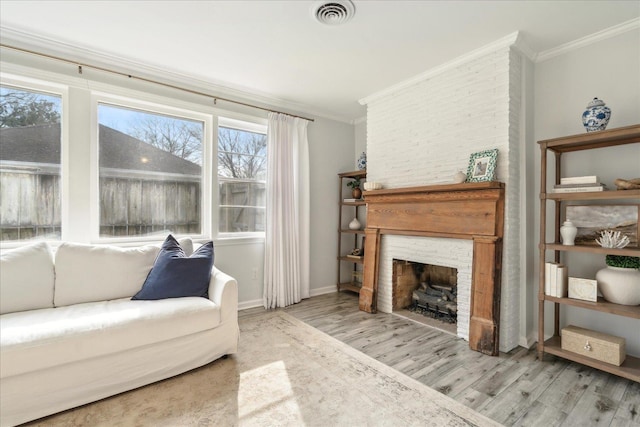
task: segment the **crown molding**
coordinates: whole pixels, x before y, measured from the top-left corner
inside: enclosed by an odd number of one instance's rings
[[[521,33],[518,33],[517,37],[513,44],[513,47],[528,59],[533,62],[535,62],[537,57],[537,52],[530,48],[528,44]]]
[[[365,116],[362,116],[353,120],[352,120],[351,124],[356,125],[363,123],[365,123],[367,119],[367,118],[366,114]]]
[[[636,18],[595,33],[542,52],[538,54],[535,62],[543,62],[547,60],[586,46],[617,36],[630,31],[640,29],[640,18]]]
[[[509,35],[482,47],[472,51],[443,64],[404,81],[382,90],[358,101],[362,105],[366,105],[374,101],[398,91],[414,85],[425,80],[441,74],[469,61],[504,48],[514,45],[519,38],[519,32],[514,32]]]
[[[21,30],[0,25],[0,36],[3,44],[36,52],[60,57],[71,62],[77,61],[120,72],[134,75],[172,85],[206,93],[213,97],[222,97],[236,100],[240,102],[253,103],[265,108],[281,109],[296,114],[305,114],[344,123],[351,124],[352,119],[334,115],[307,105],[283,99],[245,87],[230,85],[226,83],[212,80],[207,80],[174,70],[169,70],[118,56],[73,45],[69,43],[37,35]]]

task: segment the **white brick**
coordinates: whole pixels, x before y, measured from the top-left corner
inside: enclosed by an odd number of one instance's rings
[[[496,179],[506,183],[505,223],[503,258],[500,345],[501,350],[508,351],[518,344],[520,251],[519,239],[520,219],[519,184],[520,154],[519,133],[522,62],[520,55],[508,48],[502,48],[376,100],[367,105],[367,180],[381,182],[385,188],[395,188],[452,182],[453,174],[459,170],[466,172],[470,155],[477,151],[499,148]],[[472,243],[468,241],[392,236],[382,238],[378,306],[381,311],[391,312],[391,258],[458,267],[459,305],[458,335],[468,339],[468,325],[472,253]]]

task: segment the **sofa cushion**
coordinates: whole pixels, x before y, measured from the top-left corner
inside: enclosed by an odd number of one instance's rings
[[[90,245],[70,243],[62,243],[56,252],[55,263],[56,282],[54,303],[57,307],[80,303],[118,299],[132,296],[139,290],[152,267],[159,248],[153,245],[130,248],[126,248],[104,245]]]
[[[214,328],[220,323],[220,307],[210,300],[196,297],[148,301],[133,301],[128,298],[116,300],[79,304],[63,307],[29,311],[4,315],[0,324],[0,340],[2,367],[1,378],[9,376],[114,353],[187,335]]]
[[[188,238],[182,238],[177,240],[180,246],[183,250],[186,256],[190,256],[193,254],[194,250],[194,245],[192,239],[187,237]],[[160,246],[161,248],[161,245],[157,245]]]
[[[0,256],[0,314],[20,311],[53,307],[54,295],[54,281],[55,277],[52,252],[47,242],[39,242],[16,249],[5,251]]]
[[[190,256],[186,256],[180,245],[173,236],[169,235],[162,246],[153,266],[141,289],[132,299],[137,300],[155,300],[159,299],[195,296],[206,297],[213,265],[213,245],[211,241],[202,245]]]

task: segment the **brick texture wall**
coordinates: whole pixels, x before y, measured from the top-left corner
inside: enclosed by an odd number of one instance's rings
[[[522,68],[520,54],[508,47],[503,46],[466,62],[459,62],[450,68],[410,85],[367,101],[367,180],[381,182],[385,188],[394,188],[445,183],[451,183],[454,173],[460,169],[466,172],[470,155],[476,151],[499,148],[496,179],[506,183],[505,233],[503,263],[500,338],[500,350],[507,351],[518,345],[520,251],[519,247],[520,209],[519,191],[520,133],[520,115]],[[378,304],[380,311],[391,312],[391,260],[395,258],[458,268],[459,304],[458,335],[467,339],[472,255],[472,243],[468,241],[397,236],[384,236],[382,240]]]

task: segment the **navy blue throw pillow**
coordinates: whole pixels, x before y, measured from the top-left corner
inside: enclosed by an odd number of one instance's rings
[[[197,296],[202,297],[207,297],[214,256],[213,242],[209,241],[196,250],[192,255],[188,257],[173,236],[169,235],[163,244],[149,273],[140,291],[131,300],[154,300],[170,298]]]

